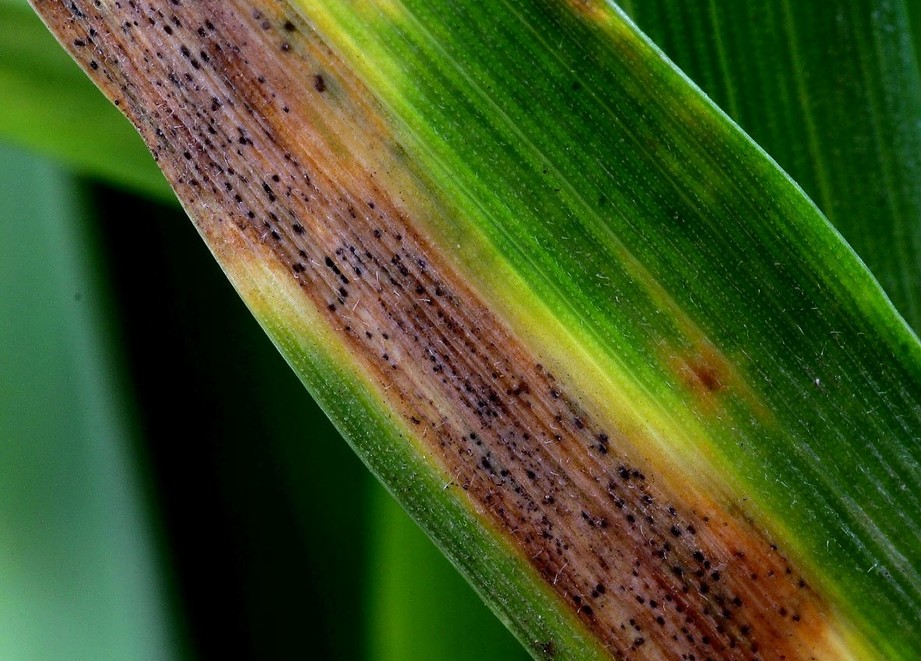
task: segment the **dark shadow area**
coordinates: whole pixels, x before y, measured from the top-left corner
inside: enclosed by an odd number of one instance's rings
[[[365,503],[371,477],[332,427],[240,301],[182,211],[105,188],[95,188],[94,198],[101,224],[99,230],[115,292],[120,328],[127,352],[128,372],[139,401],[139,419],[154,499],[163,519],[165,551],[175,575],[176,602],[182,604],[193,655],[203,658],[321,658],[354,659],[362,656],[363,635],[356,635],[355,622],[364,623],[361,568],[365,566]]]

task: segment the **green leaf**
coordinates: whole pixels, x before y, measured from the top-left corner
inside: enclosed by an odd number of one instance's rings
[[[87,206],[74,179],[41,159],[6,147],[0,149],[0,205],[6,213],[0,227],[0,348],[0,437],[3,441],[0,481],[0,518],[4,523],[0,554],[0,656],[9,659],[160,659],[177,655],[182,643],[176,616],[171,614],[164,562],[157,547],[154,513],[144,497],[135,442],[132,399],[113,367],[108,292],[97,271],[99,256],[87,223]]]
[[[615,11],[602,2],[503,2],[489,7],[448,2],[302,3],[263,2],[112,5],[36,3],[66,46],[136,123],[215,255],[260,321],[350,442],[536,655],[731,654],[731,650],[808,658],[912,656],[921,646],[913,621],[921,608],[919,470],[921,347],[868,272],[797,186]]]
[[[711,2],[695,6],[673,0],[653,0],[633,4],[632,16],[643,30],[801,185],[861,256],[916,332],[921,328],[921,146],[921,80],[906,7],[920,17],[919,3],[896,0],[829,1],[808,3],[785,0],[763,3]]]

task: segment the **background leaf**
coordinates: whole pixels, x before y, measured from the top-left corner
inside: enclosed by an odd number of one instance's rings
[[[377,491],[370,520],[372,526],[368,589],[370,620],[368,658],[377,661],[401,661],[409,659],[524,659],[529,657],[522,647],[483,605],[461,576],[389,495]]]
[[[0,44],[0,99],[4,100],[0,114],[0,138],[54,157],[72,167],[76,172],[100,177],[158,199],[173,201],[175,197],[136,133],[120,114],[88,81],[45,28],[25,0],[0,0],[0,25],[4,31]]]
[[[0,519],[3,531],[0,541],[0,656],[7,659],[157,659],[177,656],[186,644],[171,589],[169,561],[160,547],[157,508],[151,505],[136,424],[133,393],[118,365],[118,333],[113,324],[111,301],[86,192],[72,177],[43,159],[2,145],[0,149],[0,207],[5,212],[0,228],[0,433]]]

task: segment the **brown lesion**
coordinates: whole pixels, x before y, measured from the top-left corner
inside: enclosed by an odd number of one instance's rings
[[[664,345],[660,351],[659,361],[667,367],[666,378],[689,395],[694,405],[694,413],[699,417],[705,419],[711,416],[725,415],[734,402],[743,403],[748,412],[755,414],[762,423],[770,425],[775,418],[739,372],[738,364],[748,361],[730,359],[705,338],[699,329],[689,329],[688,335],[691,339],[686,346],[679,347]]]
[[[378,383],[380,391],[438,461],[452,488],[513,542],[556,593],[615,657],[802,659],[822,655],[827,607],[774,546],[739,513],[715,497],[667,478],[617,425],[580,406],[574,386],[554,377],[507,329],[422,233],[413,215],[432,207],[415,202],[426,191],[409,187],[385,118],[370,95],[304,20],[279,1],[39,0],[36,7],[83,66],[135,123],[214,252],[223,260],[270,259],[286,268],[305,298]],[[678,367],[690,386],[712,396],[733,382],[711,355],[700,355]],[[553,641],[535,641],[535,647],[550,658],[557,653]]]
[[[564,4],[568,6],[574,12],[590,20],[600,21],[608,18],[611,12],[611,7],[602,0],[564,0]]]

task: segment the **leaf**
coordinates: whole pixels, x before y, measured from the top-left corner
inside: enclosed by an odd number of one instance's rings
[[[171,605],[150,504],[143,496],[140,464],[134,450],[133,397],[113,374],[107,313],[109,291],[94,269],[99,258],[94,239],[87,230],[87,206],[74,179],[42,159],[4,146],[0,151],[0,204],[6,213],[0,227],[0,337],[0,436],[3,440],[3,459],[0,463],[0,515],[4,529],[0,545],[0,615],[4,623],[0,639],[0,656],[7,658],[159,659],[177,655],[183,642]]]
[[[784,0],[766,3],[704,2],[699,9],[674,0],[654,0],[635,4],[632,15],[640,27],[801,185],[857,251],[917,333],[921,327],[921,130],[921,82],[906,8],[920,16],[918,4],[889,0],[801,3]]]
[[[505,2],[489,7],[415,1],[370,3],[204,3],[65,4],[35,3],[66,46],[137,125],[225,271],[301,377],[365,460],[470,578],[535,654],[588,657],[598,654],[770,654],[789,658],[907,656],[921,648],[913,620],[919,611],[918,396],[921,391],[918,343],[867,271],[800,190],[612,8],[596,2]]]

